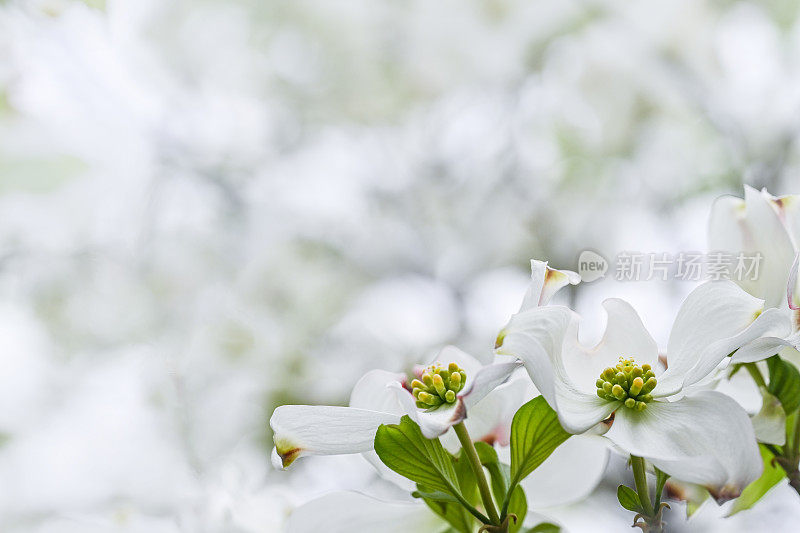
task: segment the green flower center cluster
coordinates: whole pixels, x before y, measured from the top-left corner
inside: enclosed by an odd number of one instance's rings
[[[648,363],[640,366],[635,363],[633,359],[626,359],[619,357],[619,363],[614,367],[609,367],[604,370],[596,382],[598,397],[610,401],[622,401],[626,407],[642,411],[653,398],[651,394],[657,383],[654,373]]]
[[[412,392],[418,407],[424,409],[435,409],[444,404],[452,404],[456,401],[457,393],[463,389],[466,381],[466,373],[455,363],[450,363],[447,368],[437,365],[430,366],[422,373],[419,379],[415,379],[411,382]]]

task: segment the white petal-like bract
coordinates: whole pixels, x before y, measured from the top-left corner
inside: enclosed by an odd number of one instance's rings
[[[404,533],[411,531],[438,533],[447,529],[447,524],[435,514],[422,502],[386,502],[359,493],[342,491],[332,493],[311,501],[294,510],[289,518],[285,528],[285,533],[317,533],[323,531],[327,533],[377,532],[386,533]]]
[[[373,449],[375,433],[381,424],[399,424],[400,416],[395,414],[348,407],[326,406],[285,405],[277,408],[270,420],[270,425],[274,433],[275,451],[280,458],[283,467],[287,467],[299,457],[307,455],[327,455],[361,453]]]
[[[705,486],[718,502],[737,497],[746,486],[760,476],[763,466],[751,422],[744,410],[730,397],[715,391],[701,391],[674,402],[658,401],[650,403],[644,411],[621,409],[617,411],[613,424],[605,436],[628,453],[645,458],[662,470],[681,480]]]

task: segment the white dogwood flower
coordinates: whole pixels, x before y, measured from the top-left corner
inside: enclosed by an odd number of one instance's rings
[[[777,197],[770,195],[766,190],[758,191],[746,185],[744,199],[731,196],[723,196],[716,200],[712,208],[709,229],[709,248],[712,253],[723,252],[736,256],[740,253],[745,253],[755,258],[757,270],[733,269],[731,279],[750,294],[765,301],[766,307],[778,309],[784,318],[769,332],[738,350],[733,356],[733,361],[739,363],[754,362],[779,353],[796,364],[800,363],[800,353],[796,352],[800,344],[800,291],[797,286],[800,261],[800,197],[796,195]]]
[[[292,511],[286,526],[286,533],[311,533],[321,530],[342,533],[356,529],[366,531],[398,532],[411,530],[438,532],[448,531],[450,527],[421,500],[402,499],[392,500],[381,499],[354,491],[337,491],[313,500]],[[547,517],[549,508],[565,505],[582,500],[594,489],[601,479],[607,462],[608,448],[600,437],[578,435],[567,440],[538,468],[521,482],[526,495],[530,512],[526,523],[530,528]],[[538,394],[525,374],[517,374],[510,381],[491,392],[471,412],[470,418],[465,421],[472,436],[477,440],[494,443],[500,457],[507,461],[509,454],[508,437],[513,414],[520,406]],[[382,464],[374,452],[366,452],[365,456],[385,479],[408,492],[415,490],[414,483],[392,471]],[[379,401],[381,388],[377,372],[370,380],[371,386],[363,381],[358,393],[354,392],[353,399],[357,404]],[[458,440],[450,437],[452,432],[441,438],[446,448],[455,453],[458,448]]]
[[[419,425],[426,438],[435,438],[444,434],[453,426],[465,420],[469,411],[492,391],[505,382],[520,365],[514,362],[503,362],[484,366],[474,358],[453,346],[447,346],[441,350],[432,364],[415,370],[416,378],[411,380],[403,374],[374,370],[362,377],[353,390],[349,407],[297,405],[283,405],[275,410],[270,421],[274,436],[275,447],[273,459],[286,467],[299,457],[306,455],[363,453],[372,450],[376,430],[382,424],[397,424],[406,413]]]
[[[449,526],[422,501],[406,499],[390,500],[380,499],[354,491],[339,491],[320,497],[299,507],[292,512],[286,526],[286,533],[309,533],[324,529],[331,532],[359,530],[372,531],[447,531]],[[602,477],[607,460],[608,448],[600,437],[578,435],[564,442],[544,463],[521,482],[531,511],[526,522],[530,527],[547,517],[547,509],[580,501],[594,489]],[[471,416],[465,421],[472,436],[477,440],[493,443],[500,456],[508,462],[510,423],[516,410],[538,393],[525,374],[516,374],[509,382],[500,386],[486,396],[471,412]],[[392,378],[391,373],[376,371],[356,387],[351,402],[358,405],[391,402],[383,380]],[[384,466],[373,451],[363,454],[378,471],[383,478],[408,492],[415,490],[415,484]],[[458,451],[458,440],[449,433],[442,437],[443,445],[454,453]],[[331,522],[330,516],[337,516],[336,522]]]
[[[658,375],[658,353],[656,344],[631,306],[623,300],[609,299],[603,303],[609,318],[604,337],[597,346],[589,349],[578,342],[578,315],[564,306],[523,307],[499,334],[497,352],[501,361],[512,355],[523,361],[532,380],[558,415],[562,426],[571,433],[583,433],[604,421],[605,436],[625,453],[646,458],[659,468],[677,478],[705,486],[719,502],[737,496],[745,486],[760,475],[762,464],[749,418],[742,408],[729,397],[714,391],[703,390],[727,355],[773,328],[780,317],[772,310],[763,311],[763,301],[750,295],[730,281],[704,283],[688,295],[678,314],[668,342],[669,369]]]

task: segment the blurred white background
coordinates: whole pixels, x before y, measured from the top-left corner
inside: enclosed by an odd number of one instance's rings
[[[292,507],[336,488],[382,490],[372,469],[358,457],[307,459],[286,473],[271,470],[268,416],[279,403],[343,403],[360,374],[372,368],[404,370],[451,342],[488,361],[497,330],[520,303],[531,256],[574,270],[580,250],[663,252],[705,249],[705,223],[713,198],[751,184],[778,193],[800,192],[798,132],[800,104],[800,22],[794,1],[606,0],[545,2],[516,0],[454,1],[0,0],[0,532],[278,532]],[[587,337],[603,329],[599,302],[612,295],[631,300],[662,346],[689,282],[616,282],[608,279],[574,289],[567,297],[587,318]],[[687,523],[682,504],[667,518],[674,531],[786,531],[786,521],[800,519],[800,500],[781,486],[755,509],[722,522],[726,510],[707,504]],[[615,502],[613,492],[626,473],[619,460],[589,501],[558,516],[575,531],[624,530],[632,519]]]

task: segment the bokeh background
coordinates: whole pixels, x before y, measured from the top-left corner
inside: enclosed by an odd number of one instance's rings
[[[777,193],[800,192],[800,26],[796,1],[749,2],[687,0],[485,1],[256,0],[0,0],[0,532],[278,532],[292,508],[332,489],[385,490],[361,457],[313,458],[280,473],[269,466],[271,410],[280,403],[346,403],[350,389],[364,371],[375,368],[403,370],[451,342],[488,361],[496,332],[522,300],[531,256],[574,270],[580,250],[664,252],[705,249],[705,226],[712,199],[750,184]],[[607,279],[573,289],[566,297],[585,316],[588,340],[602,330],[601,299],[617,295],[630,299],[663,347],[680,300],[694,286],[687,282],[617,282]],[[800,519],[800,500],[781,486],[756,508],[723,522],[725,510],[708,503],[687,523],[681,503],[668,518],[675,531],[786,531],[785,523]],[[606,482],[582,505],[556,514],[573,531],[626,531],[633,517],[617,508],[612,491],[628,475],[620,460],[611,461]]]

